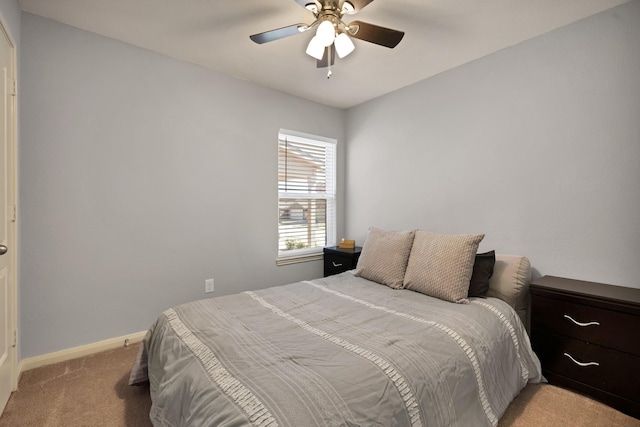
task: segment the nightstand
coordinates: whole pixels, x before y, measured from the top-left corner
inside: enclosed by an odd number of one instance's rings
[[[551,384],[570,388],[588,395],[636,418],[640,418],[640,289],[615,286],[550,276],[546,276],[532,282],[530,286],[531,300],[531,339],[533,348],[541,361],[543,374]]]
[[[337,274],[356,268],[356,267],[362,248],[357,246],[353,249],[339,249],[338,246],[333,246],[323,248],[324,256],[324,277]]]

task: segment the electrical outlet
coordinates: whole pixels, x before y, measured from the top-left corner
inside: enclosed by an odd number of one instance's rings
[[[210,279],[206,279],[205,282],[205,293],[210,293],[214,292],[214,279],[212,278]]]

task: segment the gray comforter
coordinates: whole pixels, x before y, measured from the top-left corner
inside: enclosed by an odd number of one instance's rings
[[[468,304],[454,304],[406,290],[394,290],[347,273],[327,278],[188,303],[166,310],[150,329],[132,373],[132,383],[148,376],[153,404],[150,417],[155,426],[450,426],[495,425],[511,401],[527,383],[541,381],[540,365],[518,316],[505,302],[494,298],[474,299]]]

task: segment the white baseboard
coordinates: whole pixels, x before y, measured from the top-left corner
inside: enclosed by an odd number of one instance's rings
[[[77,358],[102,351],[121,347],[125,346],[125,339],[129,345],[135,343],[142,341],[147,331],[135,333],[98,342],[38,356],[21,360],[18,367],[18,378],[22,372],[39,367],[47,365]]]

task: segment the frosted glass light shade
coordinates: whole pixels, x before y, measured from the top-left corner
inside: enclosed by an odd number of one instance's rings
[[[306,50],[307,54],[317,59],[317,60],[321,60],[324,56],[325,46],[316,34],[310,41]]]
[[[336,52],[340,58],[343,58],[351,53],[355,48],[354,44],[348,35],[344,33],[340,33],[335,39],[335,44]]]
[[[325,20],[320,23],[317,30],[316,35],[320,42],[322,42],[325,47],[329,46],[333,43],[335,36],[335,30],[331,21]]]

